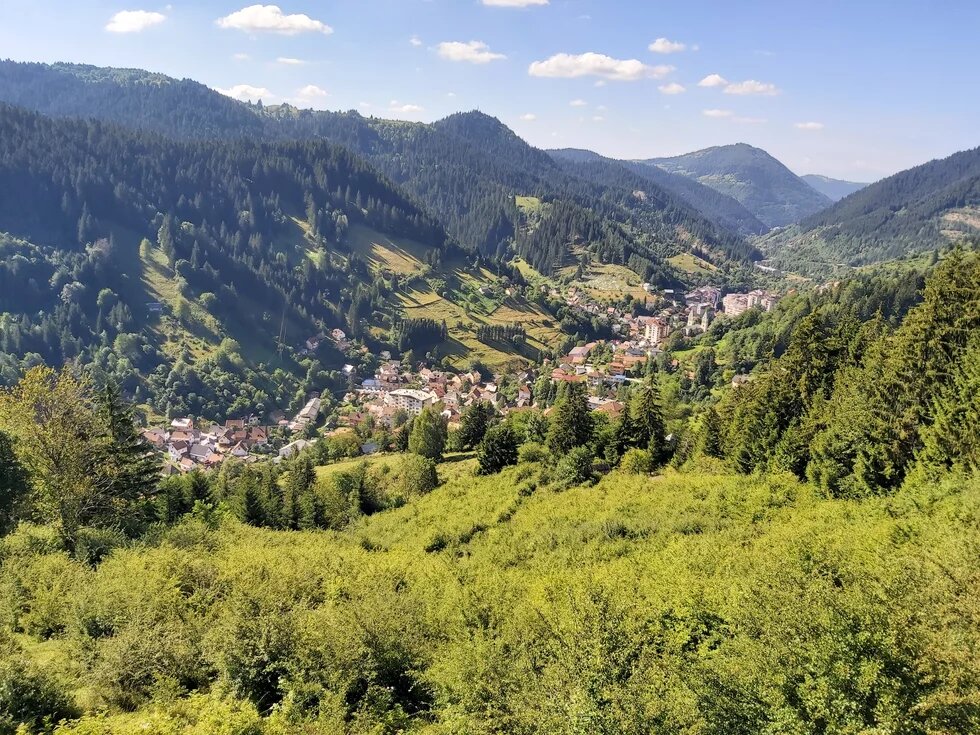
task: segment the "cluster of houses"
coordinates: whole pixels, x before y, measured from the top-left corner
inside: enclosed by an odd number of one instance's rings
[[[282,442],[282,431],[287,430],[294,434],[301,434],[309,426],[318,422],[321,405],[320,397],[311,397],[292,420],[282,419],[276,427],[262,426],[254,417],[227,420],[224,425],[212,424],[200,429],[192,416],[173,419],[168,427],[148,428],[142,431],[142,436],[154,449],[166,457],[165,474],[214,468],[230,457],[250,461],[269,455],[286,458],[308,446],[312,442],[299,438],[275,450]]]
[[[670,290],[663,291],[661,309],[654,315],[636,315],[618,308],[599,304],[584,291],[574,287],[570,288],[565,296],[565,302],[568,307],[584,316],[597,317],[608,322],[613,332],[621,337],[624,343],[633,343],[623,350],[632,348],[647,349],[659,346],[676,330],[682,329],[687,336],[706,331],[712,322],[720,313],[734,318],[750,308],[761,308],[767,311],[772,309],[779,299],[778,295],[758,289],[745,294],[739,293],[722,296],[722,289],[712,286],[702,286],[681,296]],[[658,297],[652,284],[643,284],[644,290]],[[569,358],[574,362],[581,359],[582,355],[570,354]],[[558,296],[557,290],[553,290],[552,295]]]
[[[518,385],[515,399],[506,399],[494,381],[485,381],[477,370],[458,374],[425,368],[415,372],[404,369],[400,363],[389,359],[382,363],[373,377],[365,379],[358,388],[347,395],[346,402],[357,409],[341,416],[339,422],[343,426],[357,426],[370,415],[378,425],[392,427],[397,416],[416,416],[429,406],[440,404],[446,419],[451,423],[457,422],[463,409],[475,403],[485,401],[501,411],[511,408],[522,408],[531,406],[531,385],[536,375],[526,370],[516,376]]]
[[[167,471],[189,472],[195,469],[209,469],[221,464],[227,457],[247,458],[258,448],[266,446],[269,440],[269,429],[244,419],[230,419],[223,425],[213,424],[205,429],[196,428],[193,417],[175,418],[167,428],[146,428],[141,434],[154,449],[166,455],[168,459]]]

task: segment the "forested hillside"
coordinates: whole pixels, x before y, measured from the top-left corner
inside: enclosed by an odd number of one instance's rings
[[[643,163],[661,168],[669,172],[689,177],[737,200],[768,227],[782,227],[799,221],[824,209],[831,204],[831,200],[814,189],[765,151],[746,144],[719,146],[674,157],[645,160]]]
[[[725,230],[743,235],[759,235],[770,229],[732,197],[723,194],[688,177],[670,173],[662,169],[633,161],[620,161],[605,158],[593,152],[575,149],[549,150],[553,158],[573,164],[596,164],[601,162],[626,168],[635,175],[671,193],[698,211],[703,216]]]
[[[55,121],[5,105],[0,108],[0,227],[3,255],[0,265],[0,349],[4,381],[15,381],[19,366],[44,362],[53,366],[82,356],[110,374],[132,394],[150,395],[160,413],[168,408],[223,415],[228,409],[265,411],[290,404],[308,369],[284,357],[282,347],[299,344],[325,326],[343,325],[356,334],[360,319],[387,305],[389,284],[373,280],[348,245],[348,230],[358,226],[428,243],[434,261],[453,248],[441,227],[348,151],[321,141],[282,143],[179,143],[94,122]],[[316,366],[307,379],[324,382]],[[284,369],[276,381],[271,362]]]
[[[530,147],[494,118],[478,113],[459,114],[430,125],[395,122],[363,117],[358,114],[299,110],[287,105],[272,107],[250,106],[234,102],[191,81],[177,81],[138,70],[117,70],[65,64],[53,66],[0,62],[0,98],[47,114],[99,118],[184,139],[259,137],[269,140],[321,138],[345,147],[380,170],[444,225],[451,237],[489,256],[503,255],[512,239],[515,252],[547,275],[567,261],[571,250],[582,246],[604,261],[634,266],[645,279],[667,273],[664,258],[696,248],[716,260],[746,262],[754,252],[741,241],[740,230],[730,232],[655,182],[645,183],[650,199],[640,202],[618,183],[597,184],[562,171],[545,152]],[[542,249],[540,239],[521,237],[528,230],[515,201],[516,196],[534,196],[556,204],[551,227],[565,238]],[[118,92],[111,103],[102,104],[115,88]],[[146,115],[146,110],[166,109],[161,115]]]
[[[918,166],[875,183],[843,199],[825,211],[803,220],[798,228],[764,242],[763,247],[781,262],[803,268],[830,264],[858,265],[902,257],[973,237],[980,233],[980,147]]]

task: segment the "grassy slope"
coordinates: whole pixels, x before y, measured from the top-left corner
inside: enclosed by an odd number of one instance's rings
[[[465,366],[473,359],[478,359],[496,368],[519,362],[523,357],[507,345],[487,345],[476,339],[476,330],[482,325],[502,325],[521,323],[527,328],[529,349],[523,356],[533,358],[536,350],[548,349],[560,335],[549,314],[522,298],[510,297],[505,298],[484,296],[479,293],[480,287],[493,285],[497,278],[487,269],[475,270],[462,259],[443,263],[442,272],[433,275],[446,279],[449,290],[445,299],[419,280],[414,281],[410,289],[399,294],[404,315],[409,318],[427,318],[446,322],[450,337],[448,349],[442,348],[458,366]],[[373,271],[390,271],[404,275],[416,274],[426,267],[424,261],[426,246],[411,241],[388,238],[362,226],[351,227],[349,241],[354,251],[368,262]]]
[[[425,675],[447,717],[444,725],[420,726],[419,733],[484,732],[478,721],[505,715],[526,723],[521,731],[564,732],[556,722],[615,716],[602,704],[609,696],[670,697],[671,717],[700,718],[695,693],[705,689],[696,683],[669,677],[663,690],[642,688],[650,672],[675,678],[680,659],[637,659],[631,679],[616,681],[617,657],[643,642],[673,649],[670,636],[721,637],[687,655],[734,686],[758,687],[771,666],[800,667],[817,680],[878,676],[879,657],[906,645],[901,626],[914,623],[920,636],[933,629],[931,614],[916,614],[917,605],[950,605],[947,577],[967,570],[971,545],[979,541],[980,484],[948,483],[939,490],[902,493],[892,499],[833,501],[788,477],[736,477],[713,473],[646,478],[613,473],[595,487],[522,494],[517,488],[534,467],[514,468],[495,478],[472,478],[472,460],[440,466],[450,483],[398,509],[372,516],[339,533],[272,532],[229,524],[198,548],[189,536],[174,535],[176,545],[121,552],[97,572],[78,569],[75,583],[91,590],[101,611],[139,607],[148,591],[133,592],[134,582],[169,569],[168,554],[179,560],[170,571],[199,616],[206,605],[220,622],[253,596],[264,613],[309,625],[320,618],[333,627],[303,629],[310,646],[324,634],[327,647],[340,643],[339,633],[351,618],[371,635],[402,636],[411,648],[426,640]],[[153,718],[145,712],[108,718],[134,727]],[[954,607],[945,609],[938,629],[963,623]],[[961,644],[953,637],[928,643],[952,654]],[[756,690],[767,701],[781,701],[779,688]],[[211,634],[219,641],[233,630],[224,623]],[[489,699],[487,712],[475,697],[474,685]],[[34,653],[60,660],[47,644]],[[820,693],[815,702],[842,696],[836,691]],[[212,599],[205,589],[212,584],[223,593]],[[717,632],[696,627],[724,623]],[[918,596],[928,586],[937,597]]]

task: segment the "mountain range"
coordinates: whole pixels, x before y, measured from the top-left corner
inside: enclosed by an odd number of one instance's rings
[[[761,246],[767,254],[788,265],[805,270],[829,265],[857,266],[942,248],[949,244],[980,237],[980,147],[923,164],[869,185],[842,199],[830,207],[803,220],[798,226],[771,235],[761,241]]]
[[[593,250],[601,260],[633,264],[647,278],[666,273],[665,258],[694,249],[709,259],[747,261],[756,255],[738,233],[719,226],[678,196],[652,182],[645,183],[647,198],[632,197],[633,189],[610,181],[601,185],[566,172],[545,153],[528,145],[493,117],[474,112],[455,115],[433,124],[394,122],[348,113],[302,110],[286,105],[271,107],[238,103],[192,80],[176,80],[154,73],[68,64],[25,64],[0,62],[0,100],[52,116],[95,118],[184,140],[255,138],[268,141],[319,138],[341,145],[367,161],[435,216],[461,245],[495,256],[504,243],[514,239],[516,252],[547,275],[568,261],[571,245]],[[542,243],[530,232],[516,203],[517,196],[530,196],[564,204],[550,214],[578,220],[572,233],[566,223],[556,223],[552,229],[565,230],[566,241]]]
[[[743,143],[713,147],[674,157],[647,159],[644,163],[697,181],[735,199],[770,228],[786,226],[818,212],[831,204],[830,198],[819,192],[777,160],[763,150]]]
[[[800,178],[816,190],[835,202],[869,185],[868,184],[837,179],[821,175],[811,174],[800,176]]]

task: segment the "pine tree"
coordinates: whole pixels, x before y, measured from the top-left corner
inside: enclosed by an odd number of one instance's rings
[[[722,453],[720,429],[720,419],[716,409],[712,406],[705,411],[703,418],[701,451],[708,457],[722,458]]]
[[[650,377],[634,396],[629,407],[630,418],[635,428],[635,446],[648,449],[651,453],[655,462],[663,461],[665,452],[665,423],[661,406],[660,396],[657,377]]]
[[[582,383],[566,383],[554,406],[554,410],[550,418],[550,425],[547,441],[548,447],[557,455],[565,455],[574,448],[588,444],[592,437],[593,424],[584,387]]]
[[[461,424],[458,437],[461,448],[473,448],[482,441],[496,413],[494,407],[487,401],[477,401],[464,409],[461,418]]]
[[[106,384],[99,396],[98,411],[106,433],[95,461],[98,467],[99,479],[106,506],[105,511],[121,513],[135,511],[137,503],[149,501],[156,495],[160,474],[160,460],[140,433],[135,422],[132,407],[123,400],[117,386],[111,382]]]
[[[497,426],[488,430],[478,449],[479,473],[483,475],[496,474],[506,467],[516,464],[518,459],[518,439],[513,430],[508,426]]]

